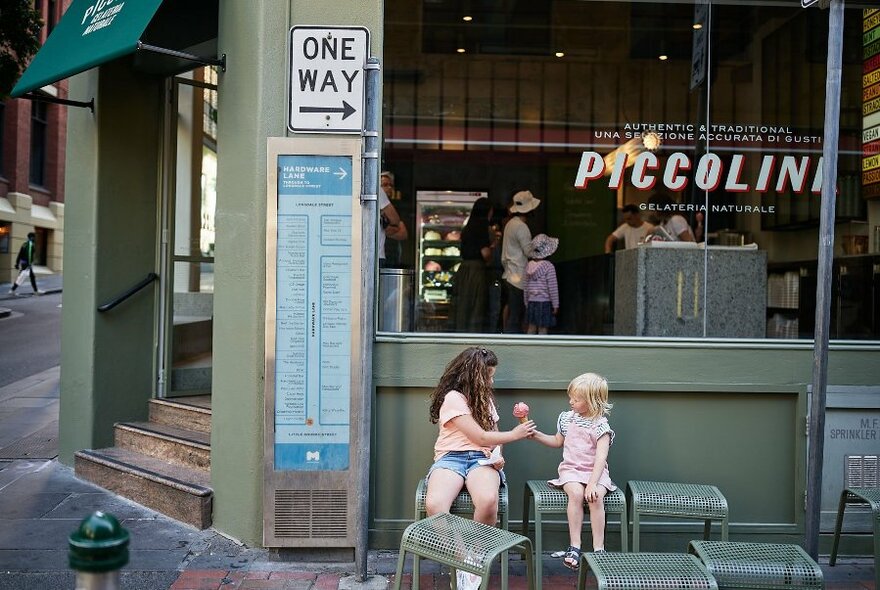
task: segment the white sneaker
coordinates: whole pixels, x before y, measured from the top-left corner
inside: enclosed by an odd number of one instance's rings
[[[456,582],[458,590],[479,590],[482,581],[482,577],[476,574],[472,574],[462,570],[456,570]]]

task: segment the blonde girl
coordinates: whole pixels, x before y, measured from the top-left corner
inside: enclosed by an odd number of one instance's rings
[[[605,378],[593,373],[585,373],[572,380],[567,390],[571,410],[560,413],[557,423],[557,433],[551,436],[537,431],[533,438],[544,445],[556,448],[563,447],[563,458],[558,468],[558,478],[548,481],[551,485],[563,488],[568,497],[567,515],[570,539],[570,544],[564,555],[564,564],[571,569],[577,569],[581,551],[581,531],[584,515],[584,502],[588,502],[594,551],[604,551],[605,512],[603,500],[606,493],[617,489],[610,477],[607,465],[607,457],[614,435],[605,416],[609,414],[612,406],[608,401],[608,386]]]
[[[440,426],[434,449],[434,462],[429,471],[426,496],[426,511],[428,515],[448,511],[464,485],[467,489],[475,506],[474,520],[489,525],[495,524],[498,509],[499,489],[504,483],[503,458],[490,465],[480,463],[487,460],[495,447],[531,436],[536,428],[533,420],[519,425],[509,431],[499,432],[497,425],[499,418],[494,399],[493,382],[498,360],[494,352],[482,347],[471,347],[458,354],[447,366],[431,397],[430,420]]]

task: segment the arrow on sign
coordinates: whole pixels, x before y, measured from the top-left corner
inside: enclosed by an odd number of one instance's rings
[[[343,168],[339,167],[339,172],[334,172],[333,174],[337,176],[339,180],[343,180],[347,175],[347,173]]]
[[[341,102],[343,106],[338,108],[334,107],[323,107],[301,106],[299,109],[300,113],[343,113],[342,120],[344,120],[348,117],[356,112],[356,109],[345,101]]]

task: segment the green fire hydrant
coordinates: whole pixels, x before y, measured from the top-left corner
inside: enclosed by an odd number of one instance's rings
[[[79,528],[69,536],[69,566],[77,572],[75,590],[118,590],[120,586],[120,569],[128,563],[129,555],[128,549],[129,533],[113,515],[97,511],[87,517],[80,523]]]

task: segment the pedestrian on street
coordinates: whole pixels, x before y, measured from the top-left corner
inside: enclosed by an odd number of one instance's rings
[[[15,294],[17,289],[26,279],[29,276],[32,288],[35,295],[40,295],[41,293],[38,289],[33,266],[35,251],[35,232],[30,232],[27,237],[27,241],[22,245],[18,253],[15,264],[16,270],[19,270],[19,274],[15,280],[11,288],[10,293]]]

